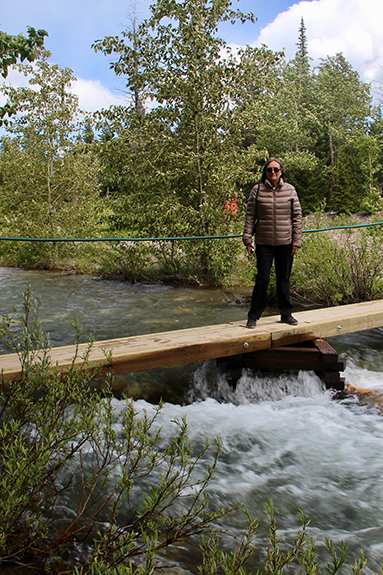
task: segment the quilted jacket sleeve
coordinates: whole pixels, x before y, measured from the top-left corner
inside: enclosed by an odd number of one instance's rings
[[[252,238],[254,230],[256,218],[256,199],[258,184],[253,187],[248,200],[246,212],[244,229],[242,237],[242,240],[245,246],[246,246],[252,243]]]
[[[300,248],[302,245],[302,211],[300,201],[295,188],[293,188],[292,211],[292,245]]]

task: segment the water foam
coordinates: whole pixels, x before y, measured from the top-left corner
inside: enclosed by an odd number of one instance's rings
[[[371,403],[363,403],[354,394],[342,400],[334,400],[331,392],[321,390],[320,381],[315,375],[308,373],[281,377],[276,386],[278,391],[268,389],[264,380],[261,385],[257,377],[245,372],[234,391],[223,379],[213,398],[208,396],[212,383],[211,374],[206,367],[207,380],[201,371],[195,382],[195,402],[185,406],[166,404],[159,419],[165,434],[173,432],[169,421],[186,416],[190,435],[197,449],[202,446],[205,438],[221,437],[222,452],[216,477],[209,489],[213,502],[231,504],[243,503],[253,516],[262,518],[267,497],[271,496],[276,507],[282,537],[292,534],[298,527],[297,510],[301,508],[312,521],[310,531],[323,542],[326,535],[339,543],[341,539],[347,541],[352,554],[352,561],[356,558],[358,549],[365,549],[369,558],[371,568],[377,569],[383,561],[381,546],[383,535],[383,502],[381,496],[383,485],[383,460],[381,456],[383,441],[383,421],[380,410]],[[232,533],[245,526],[245,520],[232,518],[229,528]],[[349,377],[356,378],[365,372],[357,366],[351,366]],[[368,374],[373,384],[381,380],[381,374]],[[152,408],[144,402],[136,402],[139,409]],[[269,381],[269,387],[277,382]],[[206,464],[212,463],[207,456]]]
[[[265,401],[275,401],[292,396],[313,397],[325,390],[325,385],[313,372],[301,371],[297,373],[283,373],[279,375],[267,373],[255,372],[250,369],[243,369],[240,377],[234,386],[229,374],[213,360],[206,362],[195,371],[192,384],[187,394],[187,401],[191,403],[209,398],[213,398],[219,402],[229,402],[237,404],[257,403]]]

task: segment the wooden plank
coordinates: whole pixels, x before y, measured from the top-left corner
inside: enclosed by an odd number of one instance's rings
[[[320,351],[322,359],[325,364],[332,364],[334,361],[334,356],[336,356],[336,360],[338,358],[338,354],[325,339],[320,338],[320,339],[313,340],[314,346]]]
[[[235,355],[247,349],[253,351],[271,347],[271,333],[267,328],[251,336],[250,330],[246,329],[244,322],[235,324],[228,324],[167,332],[95,342],[89,357],[90,362],[103,366],[106,370],[108,363],[105,354],[112,352],[112,365],[116,374],[127,373],[189,363],[202,360],[213,359],[222,355]],[[53,364],[58,364],[63,371],[67,370],[71,365],[74,354],[74,346],[65,346],[51,349],[50,356]],[[0,356],[0,368],[6,381],[19,376],[20,368],[17,354]],[[79,356],[75,363],[80,363],[88,345],[82,343],[79,347]]]
[[[199,361],[277,347],[286,346],[319,338],[331,337],[335,335],[379,327],[383,327],[383,299],[379,301],[306,311],[294,314],[300,323],[295,326],[279,323],[279,316],[262,317],[254,330],[245,328],[245,321],[153,334],[95,342],[90,355],[90,361],[102,366],[108,366],[105,353],[112,352],[114,373],[126,373]],[[74,345],[52,349],[50,355],[53,364],[58,364],[61,370],[69,369],[74,355]],[[20,373],[18,357],[14,354],[0,356],[0,369],[7,380],[18,377]],[[85,352],[87,344],[80,344],[80,356]]]
[[[371,302],[365,302],[329,308],[324,308],[316,310],[311,310],[294,314],[300,322],[295,326],[288,326],[289,329],[274,331],[272,335],[272,347],[288,346],[295,343],[322,338],[332,337],[337,335],[366,330],[383,326],[383,299]]]
[[[304,345],[273,348],[229,357],[221,358],[220,361],[226,364],[227,369],[249,368],[260,369],[293,370],[336,371],[344,371],[345,365],[345,360],[339,360],[337,352],[330,346],[326,340],[321,339],[308,342]]]
[[[238,368],[271,369],[283,370],[286,369],[290,370],[303,369],[311,370],[318,369],[321,365],[321,358],[319,350],[304,348],[298,351],[291,347],[287,348],[277,348],[259,351],[226,358],[226,363],[227,369]]]

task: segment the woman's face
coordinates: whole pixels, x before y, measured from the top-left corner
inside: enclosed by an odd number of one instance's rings
[[[266,171],[267,178],[270,182],[272,185],[272,187],[276,187],[278,184],[281,174],[281,169],[279,163],[275,161],[271,161],[267,166]]]

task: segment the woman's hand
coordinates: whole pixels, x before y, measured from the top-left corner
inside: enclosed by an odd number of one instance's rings
[[[255,250],[254,244],[252,243],[251,243],[247,245],[246,248],[249,255],[253,255],[253,254]]]
[[[292,250],[291,255],[293,256],[297,254],[300,248],[297,246],[292,246]]]

